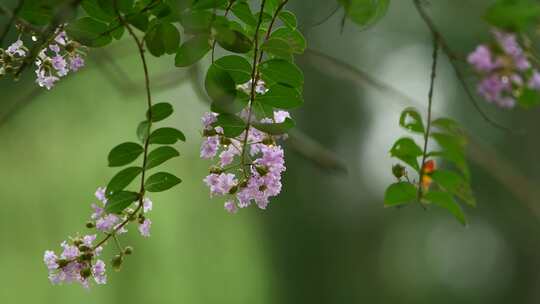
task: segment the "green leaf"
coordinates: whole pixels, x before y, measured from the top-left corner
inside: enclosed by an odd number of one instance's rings
[[[189,11],[184,13],[180,17],[180,21],[184,29],[188,33],[207,33],[208,35],[212,22],[213,18],[213,14],[208,11]]]
[[[107,197],[110,197],[119,191],[124,190],[142,171],[142,167],[129,167],[124,169],[119,172],[111,179],[106,188]]]
[[[108,156],[109,167],[116,167],[126,165],[132,162],[138,158],[140,154],[142,154],[144,150],[142,146],[136,143],[131,142],[127,142],[119,145],[113,148]]]
[[[519,105],[526,109],[536,106],[540,104],[540,94],[538,91],[526,88],[522,91],[522,92],[518,99],[518,101]]]
[[[52,4],[47,4],[42,2],[28,1],[24,1],[22,7],[17,16],[32,24],[37,26],[41,26],[46,25],[51,22],[56,7]]]
[[[237,93],[235,81],[229,73],[214,63],[210,67],[208,70],[205,81],[205,88],[208,95],[213,102],[212,110],[221,113],[234,112],[234,103]]]
[[[140,123],[139,124],[137,128],[137,137],[138,137],[140,141],[144,143],[148,135],[148,121],[144,121]]]
[[[465,159],[465,154],[464,150],[466,142],[464,138],[455,136],[454,135],[434,132],[433,131],[430,135],[439,145],[444,151],[444,156],[449,158],[450,160]]]
[[[167,103],[156,103],[158,104],[154,104],[151,108],[151,121],[154,122],[158,122],[163,120],[170,116],[173,112],[173,108],[171,104]],[[150,119],[150,111],[148,111],[146,115],[147,119]]]
[[[385,196],[384,201],[385,207],[393,207],[402,205],[407,204],[413,202],[417,199],[417,188],[412,184],[408,182],[399,182],[390,185],[385,192]]]
[[[271,38],[265,42],[262,47],[263,50],[268,53],[278,57],[286,59],[290,59],[293,53],[293,49],[285,39],[277,38]]]
[[[295,29],[297,26],[297,21],[296,17],[292,12],[288,11],[281,11],[279,15],[280,20],[284,23],[287,27]]]
[[[115,17],[114,13],[112,13],[109,11],[105,10],[99,5],[97,0],[83,0],[81,4],[82,7],[87,14],[91,17],[101,21],[108,22],[112,21]]]
[[[219,9],[223,9],[226,7],[228,0],[193,0],[192,3],[192,8],[193,10],[212,9],[214,8]]]
[[[461,126],[455,121],[451,119],[447,118],[439,118],[431,122],[432,126],[439,129],[439,130],[444,131],[452,135],[460,137],[464,140],[466,140],[465,137],[465,133]]]
[[[149,139],[149,143],[152,144],[175,144],[178,140],[185,141],[185,136],[180,130],[173,128],[168,127],[164,128],[160,128],[152,132]]]
[[[169,146],[164,146],[156,149],[150,152],[148,156],[146,165],[146,169],[150,169],[155,167],[175,157],[176,157],[180,156],[179,152],[175,149]]]
[[[175,176],[171,174],[163,172],[159,172],[151,176],[147,179],[145,183],[145,187],[146,191],[153,192],[161,192],[169,189],[173,187],[181,182],[181,180]]]
[[[298,107],[302,105],[304,101],[300,93],[296,90],[292,88],[282,85],[278,84],[270,88],[266,94],[258,96],[256,100],[264,104],[270,105],[277,108],[284,109],[290,109]]]
[[[253,15],[249,6],[246,2],[238,2],[232,7],[232,11],[235,16],[248,25],[254,28],[257,24],[257,20]]]
[[[297,30],[295,29],[282,27],[278,29],[271,34],[271,38],[274,39],[278,38],[286,41],[290,47],[292,53],[298,54],[302,54],[307,46],[306,41],[302,34]]]
[[[417,171],[420,171],[419,165],[417,160],[423,153],[422,149],[417,145],[413,139],[409,138],[399,138],[395,143],[393,147],[391,148],[390,153],[392,157],[396,157],[404,162],[409,165]]]
[[[101,22],[94,19],[90,17],[84,17],[70,23],[66,28],[66,31],[69,37],[79,42],[84,45],[91,47],[100,47],[104,46],[108,44],[113,40],[110,34],[105,34],[108,30],[107,24]]]
[[[201,59],[210,51],[211,47],[208,35],[198,35],[185,42],[180,48],[177,53],[175,59],[175,65],[178,67],[186,67],[191,65],[195,63]]]
[[[176,52],[180,43],[180,34],[177,28],[173,24],[169,23],[157,22],[154,26],[150,27],[146,33],[144,40],[148,49],[152,55],[158,57],[166,53],[168,54],[172,54]]]
[[[125,30],[124,26],[120,23],[121,22],[117,20],[115,21],[114,21],[109,24],[108,31],[110,31],[111,35],[114,39],[119,40],[123,35],[125,31]]]
[[[246,128],[246,123],[239,117],[235,115],[231,114],[221,113],[217,118],[215,125],[223,127],[224,135],[229,138],[233,138],[239,136]]]
[[[277,83],[282,84],[289,86],[293,88],[301,88],[304,83],[304,77],[302,72],[297,66],[290,62],[282,59],[271,59],[261,64],[260,68],[261,78],[265,81],[267,86],[270,87]]]
[[[253,127],[254,127],[259,130],[271,135],[279,135],[287,133],[289,130],[295,127],[295,121],[289,118],[286,118],[284,122],[280,123],[255,123],[257,122],[252,123]]]
[[[363,28],[369,27],[381,19],[387,13],[390,2],[390,0],[338,0],[344,7],[348,17],[354,22],[358,25]]]
[[[109,197],[107,203],[104,210],[108,213],[121,213],[125,209],[130,206],[133,202],[139,199],[139,194],[134,192],[122,191],[116,193]]]
[[[243,57],[236,55],[232,55],[228,56],[225,56],[215,61],[214,64],[224,70],[228,72],[233,79],[236,84],[243,84],[247,82],[251,79],[252,65]]]
[[[127,15],[126,17],[126,21],[137,28],[138,29],[144,32],[148,29],[149,22],[148,15],[144,13],[138,13],[140,14],[131,15]]]
[[[537,1],[525,0],[500,0],[488,8],[485,18],[492,25],[496,27],[518,32],[526,30],[528,27],[537,23],[540,17],[540,5]]]
[[[249,38],[239,31],[220,26],[221,27],[217,27],[217,34],[215,39],[222,48],[231,52],[244,54],[252,50],[252,42],[250,38]]]
[[[431,176],[436,183],[443,189],[448,192],[456,196],[468,204],[472,206],[476,206],[476,203],[472,193],[472,191],[467,180],[462,176],[452,171],[446,170],[435,170]]]
[[[428,201],[438,206],[448,210],[458,221],[464,225],[466,225],[466,221],[464,213],[459,205],[454,199],[451,194],[446,192],[436,191],[430,191],[425,193],[423,198]]]
[[[399,124],[404,128],[412,132],[421,133],[423,134],[425,131],[421,116],[415,108],[406,108],[401,114]]]

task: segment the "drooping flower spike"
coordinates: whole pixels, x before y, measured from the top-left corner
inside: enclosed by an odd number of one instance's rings
[[[97,284],[107,284],[106,263],[99,258],[105,245],[112,239],[120,251],[112,260],[112,265],[115,270],[119,269],[125,255],[130,255],[134,249],[130,247],[121,247],[117,236],[127,232],[126,226],[132,221],[137,221],[140,234],[144,237],[150,237],[150,219],[146,218],[146,214],[152,210],[152,201],[148,198],[144,198],[142,207],[137,217],[134,210],[128,208],[120,215],[105,212],[107,201],[105,188],[101,187],[95,191],[95,196],[99,202],[91,205],[93,211],[86,225],[87,228],[96,230],[96,234],[91,234],[83,236],[70,237],[61,243],[62,250],[59,255],[49,250],[45,251],[43,259],[49,273],[49,279],[53,284],[78,283],[89,289],[92,280]],[[96,242],[98,233],[102,233],[104,237],[103,241]]]
[[[211,196],[222,196],[228,198],[224,205],[225,210],[231,213],[236,213],[239,208],[245,208],[254,203],[261,209],[266,209],[271,197],[275,197],[281,192],[282,186],[281,180],[282,174],[286,169],[283,148],[277,144],[278,140],[287,138],[283,135],[273,135],[267,134],[251,126],[234,138],[227,138],[221,127],[215,125],[217,118],[217,113],[205,113],[202,119],[204,130],[205,139],[202,144],[200,156],[204,159],[213,159],[217,157],[220,161],[211,168],[210,173],[204,180],[205,184],[209,187]],[[286,118],[290,118],[290,114],[285,111],[274,111],[274,116],[261,119],[259,123],[283,123]],[[255,89],[256,93],[262,95],[268,91],[263,80],[258,80]],[[252,83],[251,81],[237,87],[240,91],[250,91]],[[239,116],[248,121],[248,112],[244,109]],[[257,118],[251,117],[249,120],[253,121]]]

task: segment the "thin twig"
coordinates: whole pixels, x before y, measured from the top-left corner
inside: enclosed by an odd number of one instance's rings
[[[247,145],[249,133],[253,103],[255,99],[256,95],[255,89],[258,76],[258,64],[259,42],[259,32],[263,19],[263,14],[266,3],[266,0],[262,0],[260,10],[258,22],[255,30],[254,39],[254,52],[253,65],[251,75],[251,90],[249,103],[248,108],[247,122],[246,126],[242,152],[241,157],[241,162],[243,171],[246,178],[249,176],[244,165],[246,163]]]
[[[308,26],[305,27],[308,29],[310,29],[324,24],[325,23],[338,12],[341,7],[341,3],[337,3],[336,7],[327,15],[321,19]]]
[[[416,9],[424,22],[433,35],[437,37],[441,48],[446,55],[447,55],[454,70],[455,74],[463,88],[469,100],[475,109],[486,122],[497,128],[508,132],[515,133],[515,131],[507,127],[500,124],[492,119],[482,110],[468,86],[464,76],[458,65],[458,57],[454,51],[449,46],[443,35],[439,31],[431,18],[427,13],[421,3],[421,0],[413,0]]]
[[[417,198],[419,203],[423,206],[422,202],[423,190],[423,186],[422,181],[424,177],[425,173],[425,165],[427,157],[427,151],[430,133],[431,125],[432,109],[434,86],[435,82],[438,57],[439,46],[438,37],[434,35],[433,38],[433,46],[432,65],[430,79],[430,84],[428,96],[428,103],[427,118],[426,129],[424,135],[424,143],[423,150],[422,159],[418,184],[418,194]]]
[[[122,16],[118,9],[116,0],[114,0],[114,7],[119,20],[127,30],[137,46],[141,60],[145,78],[145,86],[147,98],[147,108],[148,118],[147,134],[150,134],[152,123],[152,102],[150,84],[148,68],[146,60],[144,46],[141,40],[137,36],[131,27]],[[138,195],[139,202],[135,210],[128,215],[126,219],[101,241],[93,247],[94,249],[102,245],[112,236],[113,236],[128,223],[135,215],[138,211],[142,209],[144,204],[143,202],[145,191],[145,176],[147,164],[149,145],[149,136],[147,136],[144,143],[143,160],[141,178],[140,189]]]

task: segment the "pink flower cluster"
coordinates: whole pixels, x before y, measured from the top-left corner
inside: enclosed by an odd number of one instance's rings
[[[278,195],[281,191],[282,185],[281,181],[282,173],[286,170],[283,149],[275,143],[277,139],[285,138],[285,136],[272,136],[256,129],[251,126],[235,138],[227,138],[223,133],[223,129],[215,124],[217,120],[217,113],[207,113],[202,117],[206,139],[202,143],[200,157],[206,159],[220,158],[218,164],[210,169],[210,173],[204,180],[210,191],[211,196],[222,196],[227,197],[224,207],[229,213],[236,213],[239,208],[247,208],[253,201],[260,209],[266,209],[270,198]],[[262,119],[260,123],[281,123],[291,116],[285,111],[274,111],[274,117]],[[247,114],[244,110],[240,116],[247,121]],[[260,92],[266,92],[262,88]]]
[[[107,277],[106,274],[106,265],[102,260],[98,259],[102,251],[102,246],[97,247],[92,244],[96,239],[96,234],[92,235],[87,235],[81,238],[79,237],[71,238],[67,241],[62,242],[61,246],[63,250],[58,257],[54,251],[45,251],[44,256],[44,262],[48,269],[49,273],[49,279],[53,284],[70,283],[79,283],[87,289],[90,285],[90,277],[92,277],[97,284],[106,284]]]
[[[62,77],[66,76],[70,71],[75,72],[82,68],[85,63],[82,55],[85,55],[81,50],[81,46],[76,42],[69,39],[64,31],[58,31],[53,43],[41,50],[36,59],[35,63],[37,67],[35,71],[37,77],[36,81],[40,87],[44,87],[49,90],[53,87],[56,82]]]
[[[78,43],[69,39],[64,31],[57,29],[52,43],[40,50],[35,60],[36,70],[36,81],[39,86],[50,90],[59,79],[65,76],[70,72],[76,72],[84,66],[85,62],[83,57],[85,54],[82,46]],[[13,74],[20,69],[29,54],[29,50],[24,45],[23,41],[20,38],[10,45],[6,50],[0,49],[0,76],[8,74]]]
[[[89,279],[91,276],[97,284],[106,284],[106,277],[105,264],[102,260],[98,259],[103,249],[101,245],[106,244],[105,240],[95,245],[96,234],[79,237],[71,238],[61,244],[63,250],[59,257],[54,251],[45,251],[44,260],[49,272],[49,279],[53,284],[70,283],[76,282],[87,288],[91,285]],[[100,186],[95,193],[96,198],[101,202],[92,204],[93,212],[91,216],[91,220],[85,225],[89,228],[93,228],[109,237],[117,238],[116,236],[127,232],[126,225],[131,219],[138,220],[139,225],[138,229],[141,235],[145,237],[149,237],[151,223],[150,219],[146,218],[145,214],[152,210],[152,202],[149,198],[144,198],[142,207],[137,219],[134,213],[136,211],[128,207],[121,215],[108,213],[104,210],[107,204],[106,189]],[[125,254],[131,254],[132,249],[127,247],[113,259],[113,267],[118,268]]]
[[[538,70],[534,68],[528,58],[527,54],[520,45],[515,34],[503,32],[498,30],[492,30],[496,42],[492,45],[480,45],[468,56],[467,60],[481,77],[481,81],[478,85],[478,93],[489,102],[494,103],[503,108],[511,108],[515,106],[517,100],[525,89],[540,91],[540,74]]]
[[[128,232],[125,226],[121,226],[134,211],[132,208],[128,208],[120,215],[108,213],[105,212],[105,208],[107,203],[106,192],[106,188],[100,187],[95,191],[95,196],[100,203],[93,203],[91,208],[95,211],[91,215],[91,221],[90,221],[97,230],[104,233],[110,233],[113,231],[117,234],[122,234]],[[142,236],[149,237],[150,233],[151,220],[141,216],[139,218],[139,225],[138,229]],[[143,215],[152,210],[153,202],[148,198],[144,198],[142,211]]]

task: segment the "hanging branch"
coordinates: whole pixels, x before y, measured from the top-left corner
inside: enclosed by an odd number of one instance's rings
[[[428,101],[427,118],[426,127],[424,135],[424,143],[422,156],[422,160],[420,170],[420,174],[418,184],[418,192],[417,196],[419,203],[423,206],[421,201],[423,194],[423,187],[422,182],[423,178],[426,173],[425,168],[427,157],[427,151],[430,134],[432,115],[432,109],[434,86],[435,82],[437,65],[438,59],[439,43],[438,36],[434,35],[433,38],[433,42],[432,65],[430,79],[430,85],[428,95]]]
[[[431,18],[427,13],[421,3],[421,0],[413,0],[416,9],[424,22],[433,35],[437,37],[441,48],[449,59],[457,78],[464,90],[469,100],[475,109],[486,122],[499,129],[507,132],[511,132],[515,133],[515,131],[507,127],[500,124],[489,117],[481,108],[467,84],[465,78],[458,65],[458,57],[454,51],[449,46],[443,35],[439,31]]]

